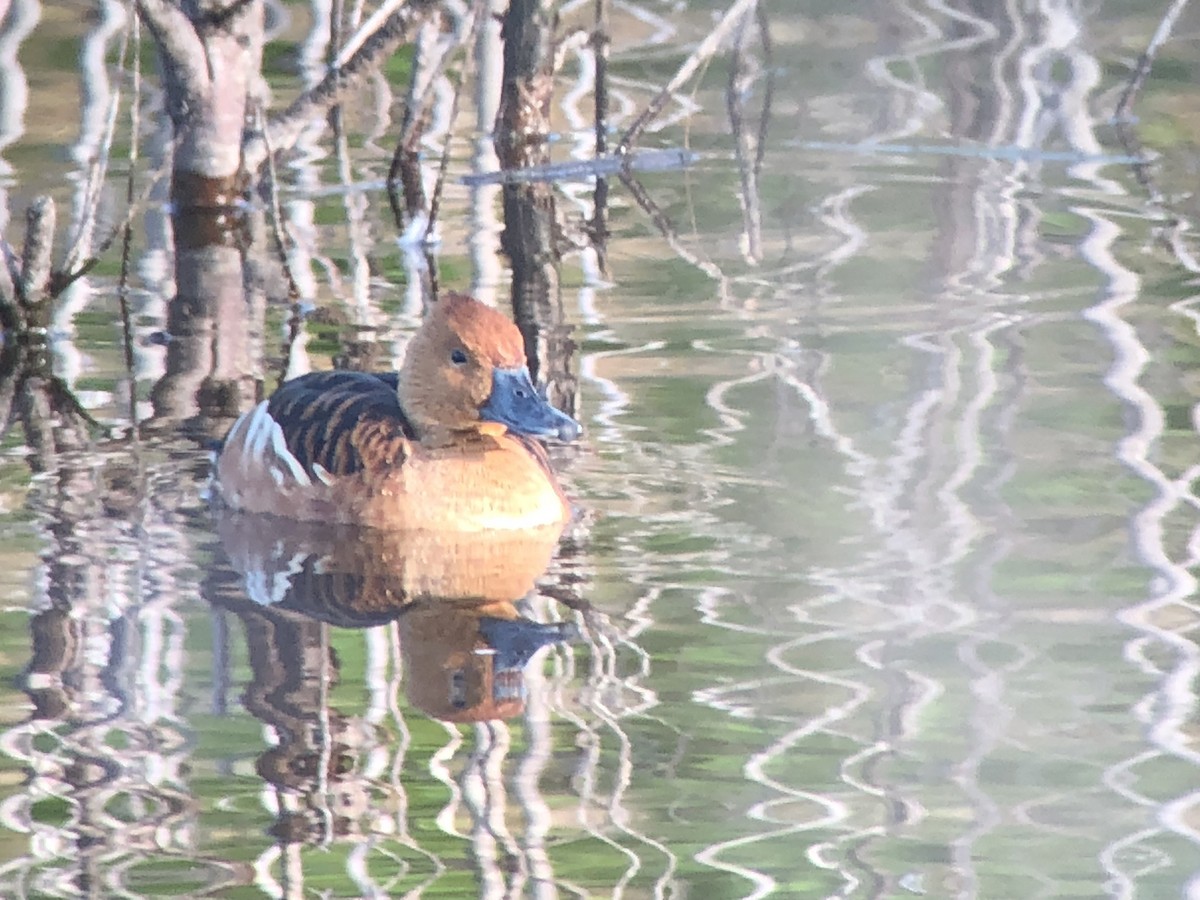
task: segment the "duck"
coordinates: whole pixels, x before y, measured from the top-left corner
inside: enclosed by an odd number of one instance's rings
[[[577,420],[554,407],[535,387],[525,360],[523,337],[515,324],[499,311],[465,294],[449,293],[436,302],[412,338],[399,372],[375,373],[340,370],[309,373],[283,382],[273,395],[236,419],[218,449],[214,468],[213,497],[230,509],[318,523],[345,524],[377,529],[466,532],[566,526],[572,511],[540,439],[576,440],[582,431]]]

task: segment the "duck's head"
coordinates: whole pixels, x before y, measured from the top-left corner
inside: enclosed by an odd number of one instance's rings
[[[466,295],[449,293],[436,304],[409,345],[401,373],[399,389],[405,412],[420,430],[459,430],[476,428],[483,422],[498,423],[519,434],[574,440],[582,430],[576,421],[552,406],[534,386],[525,361],[523,341],[518,328],[501,313]]]

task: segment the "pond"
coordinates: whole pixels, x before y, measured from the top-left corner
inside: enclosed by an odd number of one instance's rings
[[[131,221],[128,360],[122,330],[120,240],[55,302],[46,344],[7,353],[0,392],[8,423],[0,449],[0,897],[1200,897],[1200,749],[1197,745],[1200,364],[1194,235],[1200,8],[1183,9],[1124,122],[1114,116],[1134,66],[1172,3],[814,3],[763,2],[667,100],[634,149],[665,154],[623,177],[579,167],[527,184],[555,257],[527,275],[545,288],[534,341],[552,397],[584,423],[583,440],[549,449],[576,512],[564,535],[425,544],[220,513],[209,501],[212,442],[284,376],[322,368],[394,369],[420,320],[431,279],[512,312],[509,229],[518,230],[486,135],[501,24],[487,15],[473,31],[469,67],[435,75],[416,176],[432,197],[449,146],[432,251],[422,253],[420,217],[397,224],[385,189],[410,62],[367,82],[336,124],[321,116],[278,168],[280,228],[268,202],[252,204],[217,242],[169,211],[159,186]],[[82,22],[74,4],[12,0],[0,29],[0,221],[19,248],[25,206],[42,193],[58,201],[61,259],[72,240],[93,248],[125,215],[130,80],[116,71],[125,7],[103,2]],[[615,2],[607,8],[610,147],[703,42],[729,6],[707,0],[682,4]],[[593,3],[561,3],[562,62],[552,108],[554,164],[590,158],[594,148]],[[265,70],[279,105],[295,95],[323,56],[321,4],[271,4]],[[146,75],[136,191],[148,190],[167,137],[153,75]],[[91,189],[111,109],[119,110],[109,173]]]

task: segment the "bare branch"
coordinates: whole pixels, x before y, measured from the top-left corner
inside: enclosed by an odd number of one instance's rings
[[[210,82],[207,70],[207,57],[203,43],[192,22],[180,7],[165,0],[136,0],[138,12],[145,20],[148,27],[168,64],[168,71],[178,80],[183,91],[190,96],[197,96],[206,91]]]
[[[637,141],[648,124],[663,108],[671,96],[695,74],[699,67],[712,57],[726,37],[744,17],[751,13],[758,6],[758,0],[736,0],[719,22],[685,61],[673,77],[652,100],[623,135],[618,147],[618,153],[624,156]]]
[[[134,338],[131,307],[129,301],[129,281],[133,235],[132,221],[127,218],[122,233],[121,268],[117,291],[121,318],[124,359],[129,386],[130,437],[135,447],[139,444],[137,383],[135,369]],[[126,185],[126,207],[131,209],[135,202],[135,183],[138,155],[138,140],[140,129],[141,79],[140,75],[141,63],[140,19],[135,16],[132,21],[133,53],[132,70],[133,74],[132,95],[129,112],[129,132],[128,171]]]
[[[361,79],[372,72],[404,42],[416,24],[436,9],[441,0],[411,0],[408,4],[395,12],[374,32],[364,39],[349,59],[342,65],[331,69],[320,83],[300,96],[283,112],[272,118],[268,126],[269,144],[276,148],[292,146],[305,125],[337,103],[356,86]],[[244,150],[244,163],[247,171],[256,171],[264,163],[268,142],[263,134],[247,140]]]
[[[56,219],[56,207],[51,197],[44,195],[34,200],[26,211],[26,232],[22,255],[21,276],[18,288],[18,298],[22,305],[28,308],[44,300],[51,276],[53,243]]]
[[[1130,114],[1131,108],[1150,71],[1158,50],[1169,37],[1188,0],[1174,0],[1161,20],[1146,49],[1139,58],[1136,66],[1118,102],[1114,115],[1116,121],[1126,121]]]

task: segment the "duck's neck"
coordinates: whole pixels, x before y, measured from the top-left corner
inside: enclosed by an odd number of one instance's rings
[[[401,367],[400,382],[396,386],[396,394],[408,423],[413,429],[419,442],[428,446],[444,446],[450,444],[459,444],[484,437],[497,439],[509,429],[497,422],[465,419],[447,422],[444,415],[431,416],[427,414],[439,412],[436,406],[432,408],[416,399],[421,392],[414,390],[412,384]]]
[[[429,447],[441,447],[469,443],[484,438],[498,439],[507,432],[507,428],[502,424],[491,422],[477,422],[466,426],[454,427],[430,423],[417,423],[416,427],[418,441],[423,445]]]
[[[451,428],[434,418],[432,419],[421,413],[426,412],[424,405],[414,401],[412,397],[406,395],[404,388],[404,374],[402,371],[398,393],[398,397],[405,419],[411,427],[418,442],[428,446],[439,446],[450,442],[455,429]]]
[[[400,405],[419,442],[426,446],[435,447],[459,444],[484,437],[498,438],[506,432],[507,428],[500,423],[478,420],[457,422],[450,424],[440,418],[428,418],[420,414],[428,411],[425,406],[406,396],[404,388],[404,374],[402,370],[398,392]]]

